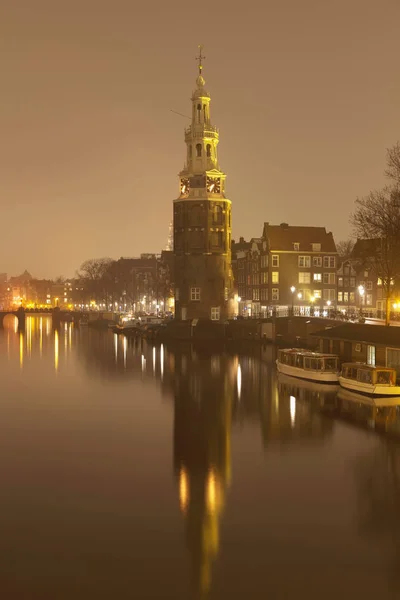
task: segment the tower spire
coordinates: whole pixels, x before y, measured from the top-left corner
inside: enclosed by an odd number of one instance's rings
[[[195,57],[195,59],[198,63],[199,74],[201,77],[202,73],[202,70],[203,66],[202,61],[206,58],[202,53],[204,47],[201,43],[198,47],[199,51],[199,55]]]

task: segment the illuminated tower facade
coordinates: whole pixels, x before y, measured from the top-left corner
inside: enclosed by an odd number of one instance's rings
[[[220,168],[218,158],[219,130],[211,124],[210,107],[210,96],[205,87],[205,81],[202,74],[202,62],[204,58],[200,47],[199,58],[199,72],[196,81],[196,88],[192,95],[192,109],[191,124],[185,131],[185,141],[187,149],[185,166],[179,175],[179,196],[174,202],[173,226],[174,230],[175,280],[175,317],[180,320],[203,318],[219,321],[228,318],[232,311],[231,226],[231,201],[225,197],[225,185],[226,175]]]

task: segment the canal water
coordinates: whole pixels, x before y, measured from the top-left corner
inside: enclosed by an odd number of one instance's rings
[[[135,344],[121,336],[66,324],[56,332],[46,317],[28,317],[25,332],[19,332],[11,321],[0,332],[0,590],[6,600],[193,599],[278,599],[400,598],[400,469],[399,414],[397,408],[375,412],[365,405],[341,399],[335,391],[276,378],[273,347],[229,349],[225,351]]]

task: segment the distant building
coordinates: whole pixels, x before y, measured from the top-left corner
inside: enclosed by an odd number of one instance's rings
[[[232,243],[234,277],[238,296],[238,311],[240,315],[257,316],[266,316],[272,312],[294,310],[295,314],[309,314],[314,311],[321,312],[333,309],[336,303],[337,283],[336,279],[337,263],[337,253],[333,235],[323,227],[291,226],[286,223],[279,225],[272,225],[265,223],[261,237],[246,243],[242,237],[238,243]]]

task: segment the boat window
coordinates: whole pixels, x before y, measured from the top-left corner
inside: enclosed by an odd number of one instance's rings
[[[358,380],[363,383],[372,383],[372,379],[371,374],[372,372],[368,370],[364,370],[360,369],[358,372]]]
[[[311,358],[311,368],[314,370],[318,370],[318,361],[319,363],[318,359],[313,358],[312,360]]]
[[[378,371],[377,374],[377,383],[380,384],[386,384],[386,385],[390,384],[390,371]]]
[[[297,355],[296,358],[296,365],[298,368],[302,368],[303,366],[303,357],[301,355]]]
[[[304,368],[306,369],[310,369],[311,367],[311,363],[310,365],[311,361],[310,358],[306,357],[304,359]]]
[[[352,367],[354,368],[349,369],[350,373],[350,378],[357,380],[357,368]]]
[[[336,358],[326,358],[325,361],[325,370],[330,371],[336,371],[337,369],[337,362]]]

